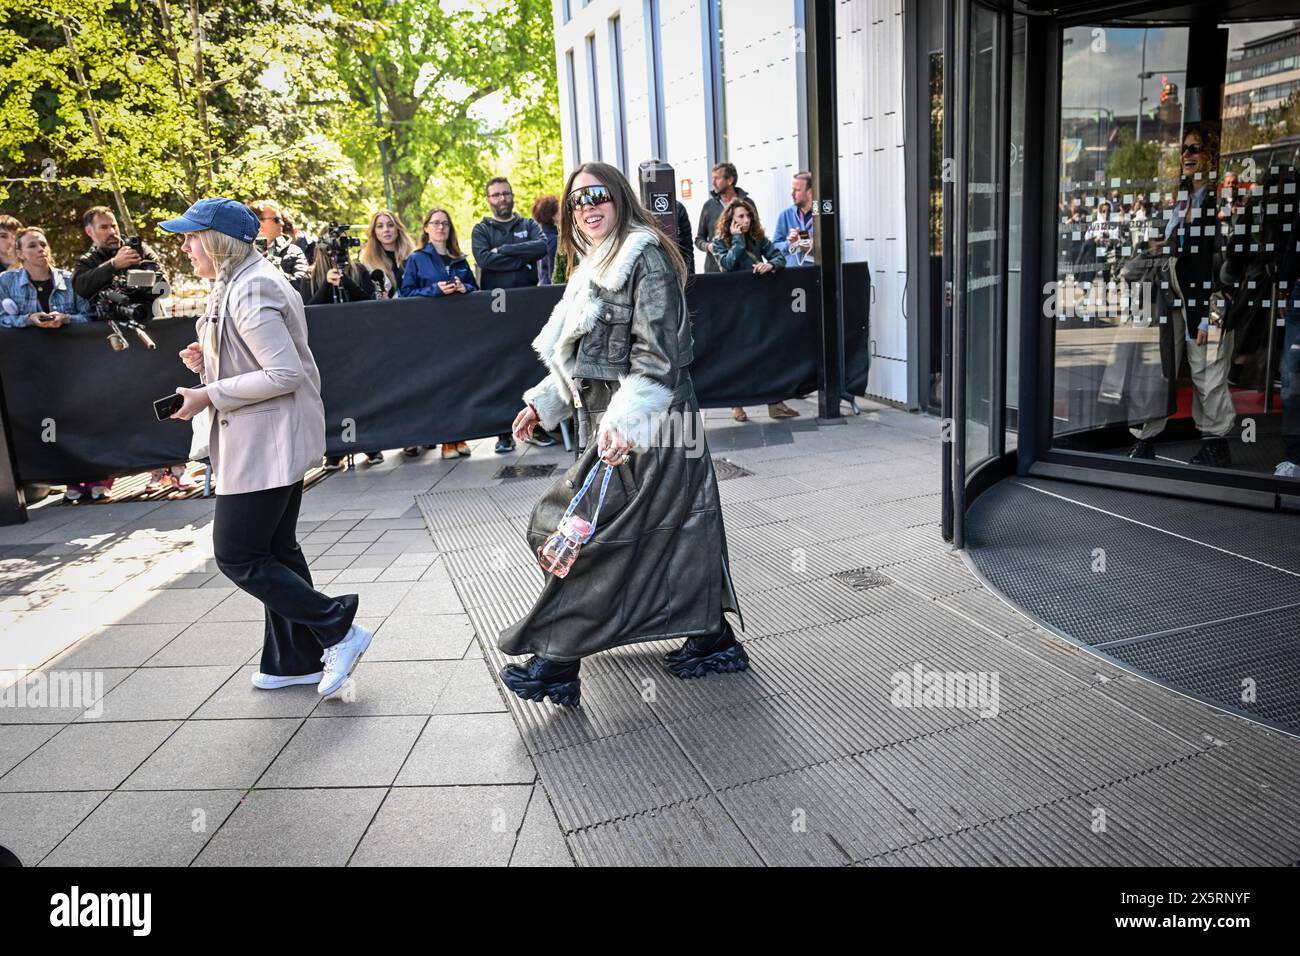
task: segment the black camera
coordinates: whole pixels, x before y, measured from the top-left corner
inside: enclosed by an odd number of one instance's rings
[[[130,347],[122,328],[131,329],[147,348],[154,349],[156,344],[143,328],[153,317],[153,304],[170,290],[161,272],[154,269],[143,268],[122,270],[114,275],[109,285],[94,297],[93,306],[96,317],[110,325],[109,343],[115,351],[120,351]]]
[[[137,235],[128,237],[123,244],[134,250],[144,260],[145,254],[141,237]]]
[[[348,234],[353,226],[346,224],[341,224],[331,221],[318,241],[317,254],[323,252],[330,256],[336,268],[342,270],[349,264],[350,260],[348,249],[361,246],[361,240]],[[354,227],[360,229],[365,227]]]

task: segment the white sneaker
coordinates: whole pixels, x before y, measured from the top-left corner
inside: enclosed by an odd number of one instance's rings
[[[64,496],[63,496],[66,501],[73,502],[79,501],[83,493],[79,490],[71,488],[65,489]]]
[[[100,484],[91,488],[91,499],[97,501],[105,497],[108,493],[108,489]]]
[[[323,672],[294,676],[279,676],[265,674],[261,672],[252,674],[252,685],[260,689],[274,689],[294,685],[318,683],[323,676]]]
[[[1293,462],[1289,461],[1283,461],[1276,466],[1274,475],[1280,477],[1295,478],[1300,476],[1300,466]]]
[[[318,687],[319,695],[326,696],[333,693],[340,688],[372,640],[374,634],[354,623],[343,641],[326,649],[321,658],[324,664],[323,676]]]

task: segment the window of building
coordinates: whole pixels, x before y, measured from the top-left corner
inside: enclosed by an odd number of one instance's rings
[[[660,0],[644,0],[644,21],[646,26],[647,73],[649,93],[650,136],[654,155],[665,159],[668,154],[664,108],[662,45],[660,22]]]
[[[573,148],[576,163],[581,163],[583,159],[583,153],[577,102],[576,75],[574,51],[571,49],[565,52],[566,66],[566,75]]]
[[[612,86],[614,102],[614,129],[616,158],[620,167],[626,175],[629,171],[627,154],[624,81],[622,49],[621,16],[616,15],[609,20],[609,41],[612,70]]]
[[[593,158],[599,160],[603,158],[603,153],[601,133],[601,113],[599,99],[599,88],[595,37],[594,33],[586,36],[585,41],[588,70],[588,79],[590,90],[590,100],[593,153]]]

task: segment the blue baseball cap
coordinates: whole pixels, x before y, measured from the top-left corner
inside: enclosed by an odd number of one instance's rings
[[[160,228],[172,233],[185,233],[210,229],[251,244],[259,233],[260,226],[258,218],[245,204],[227,198],[210,198],[197,201],[180,217],[159,223]]]

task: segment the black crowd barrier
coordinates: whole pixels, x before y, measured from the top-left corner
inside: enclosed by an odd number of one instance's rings
[[[409,299],[312,307],[307,310],[311,348],[320,371],[327,422],[327,451],[332,454],[485,437],[508,431],[525,389],[541,380],[545,370],[529,345],[564,290],[551,286],[431,299]],[[101,322],[57,330],[0,330],[0,380],[19,482],[61,483],[131,473],[186,460],[192,439],[189,424],[155,420],[152,402],[198,379],[183,368],[176,353],[195,338],[191,319],[155,321],[149,328],[159,348],[152,352],[133,339],[128,351],[113,352]],[[819,376],[820,271],[806,266],[761,278],[746,274],[704,275],[693,278],[686,294],[694,322],[695,360],[690,369],[702,407],[762,404],[815,390]],[[864,394],[866,386],[869,282],[865,263],[845,267],[846,381],[851,394]]]

